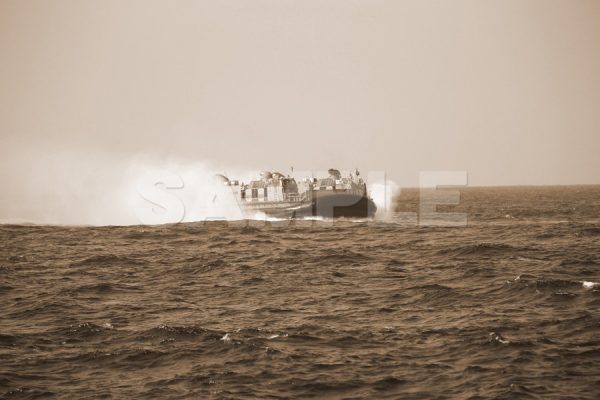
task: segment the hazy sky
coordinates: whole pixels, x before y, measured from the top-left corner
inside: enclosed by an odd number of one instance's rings
[[[292,165],[299,169],[342,169],[385,170],[399,185],[415,185],[420,170],[466,170],[473,185],[600,183],[600,1],[552,0],[453,1],[249,0],[223,1],[58,1],[0,0],[0,177],[5,182],[0,206],[35,195],[43,180],[71,180],[69,191],[90,179],[109,179],[137,157],[186,162],[203,161],[223,170],[241,168],[289,170]]]

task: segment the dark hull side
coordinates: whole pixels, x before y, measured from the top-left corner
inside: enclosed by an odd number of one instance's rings
[[[331,218],[370,218],[374,216],[377,208],[374,202],[369,198],[365,196],[345,193],[325,192],[316,194],[311,201],[288,203],[267,202],[261,203],[250,203],[244,206],[245,210],[251,212],[256,211],[265,213],[267,216],[286,219],[293,218],[318,217]]]

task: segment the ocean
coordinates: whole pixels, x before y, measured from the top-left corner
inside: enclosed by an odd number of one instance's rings
[[[60,398],[69,399],[99,398],[334,399],[600,399],[600,186],[469,188],[462,190],[458,206],[439,206],[438,210],[466,214],[467,226],[419,226],[418,192],[406,189],[395,200],[395,211],[386,221],[215,221],[156,226],[72,226],[0,225],[0,397],[8,399]]]

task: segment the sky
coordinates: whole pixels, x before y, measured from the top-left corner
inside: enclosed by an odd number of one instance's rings
[[[252,170],[326,170],[331,167],[348,170],[383,171],[400,186],[417,186],[420,170],[466,170],[471,186],[513,185],[600,184],[600,2],[593,0],[459,0],[451,1],[305,0],[155,1],[0,0],[0,177],[4,184],[0,199],[0,220],[38,220],[74,201],[87,206],[110,203],[111,186],[123,189],[133,171],[172,165],[191,168],[198,165],[221,172]]]

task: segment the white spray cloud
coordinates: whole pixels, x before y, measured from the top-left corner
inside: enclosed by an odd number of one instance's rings
[[[239,220],[244,218],[237,200],[238,196],[235,187],[225,185],[222,180],[216,178],[217,169],[205,162],[183,163],[170,161],[158,167],[152,163],[138,161],[131,164],[130,175],[136,177],[135,182],[129,185],[129,206],[134,210],[139,223],[150,224],[176,222],[186,222],[212,220]]]
[[[44,224],[91,225],[125,225],[214,220],[267,219],[264,214],[243,215],[238,203],[239,196],[235,187],[224,185],[222,181],[214,178],[216,173],[226,173],[231,178],[246,182],[259,176],[259,172],[241,168],[219,167],[208,161],[200,162],[189,162],[171,159],[155,159],[148,157],[120,157],[116,154],[85,154],[64,151],[36,155],[26,164],[9,162],[11,168],[1,170],[6,189],[0,198],[0,223],[15,222],[28,222]],[[370,193],[378,207],[377,219],[388,219],[392,210],[392,199],[397,190],[395,183],[385,179],[385,174],[380,173],[367,176]],[[300,171],[298,177],[311,174],[306,171]]]
[[[383,172],[378,174],[369,174],[368,181],[368,190],[370,195],[377,207],[377,211],[375,217],[378,220],[388,221],[392,219],[394,210],[393,199],[399,194],[400,190],[399,186],[393,181],[387,178]]]
[[[26,162],[6,162],[11,168],[2,168],[2,176],[6,189],[0,198],[0,223],[24,223],[82,225],[130,225],[144,223],[160,223],[184,221],[199,221],[209,219],[238,219],[242,217],[230,187],[224,185],[214,179],[215,172],[221,172],[207,162],[184,163],[180,161],[152,159],[147,157],[121,158],[115,155],[81,154],[65,152],[54,152],[50,154],[37,154]]]

